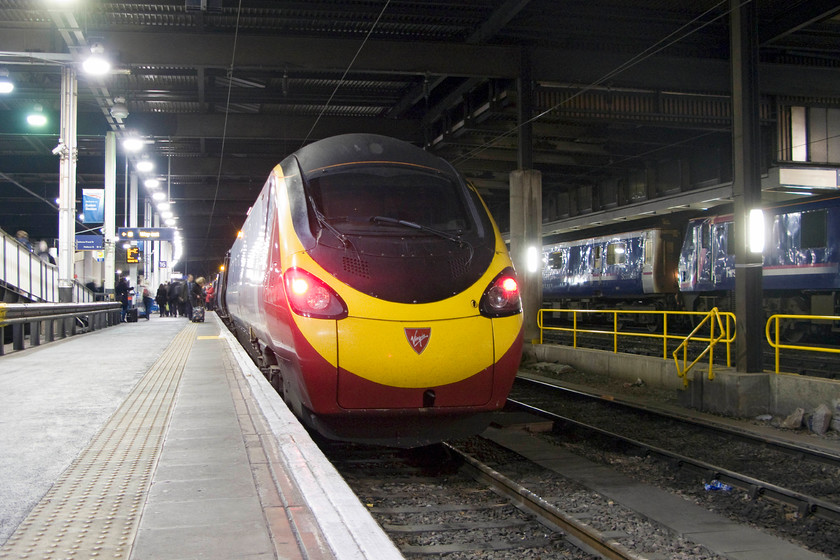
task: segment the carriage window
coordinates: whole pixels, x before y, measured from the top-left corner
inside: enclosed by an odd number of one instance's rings
[[[716,240],[716,244],[719,255],[723,254],[731,256],[734,255],[734,243],[728,243],[731,238],[732,222],[727,222],[716,226],[714,229]]]
[[[653,263],[655,255],[654,254],[654,242],[652,238],[647,238],[644,242],[644,264],[649,265]]]
[[[626,260],[626,243],[609,243],[607,251],[607,264],[610,265],[623,264]]]
[[[558,251],[549,254],[548,263],[549,268],[554,269],[562,269],[564,262],[564,257],[563,253]]]
[[[827,234],[826,211],[824,210],[809,212],[803,212],[801,215],[801,227],[800,246],[802,249],[819,248],[827,247]]]

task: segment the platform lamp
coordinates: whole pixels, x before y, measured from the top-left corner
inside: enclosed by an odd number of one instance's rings
[[[0,68],[0,94],[7,94],[11,93],[14,89],[14,82],[10,78],[8,69],[4,68]]]
[[[43,112],[43,106],[39,104],[33,105],[33,110],[28,114],[26,118],[27,122],[30,126],[37,127],[42,127],[46,125],[48,121],[47,117]]]
[[[763,253],[765,242],[765,227],[763,210],[760,208],[754,208],[750,210],[748,218],[748,231],[747,244],[748,248],[751,253]]]

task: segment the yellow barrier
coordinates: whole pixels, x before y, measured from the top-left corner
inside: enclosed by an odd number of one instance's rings
[[[673,355],[678,376],[683,379],[684,388],[688,386],[688,378],[687,373],[708,353],[709,357],[708,380],[714,380],[713,364],[714,348],[716,344],[723,342],[727,344],[727,367],[730,367],[730,346],[735,337],[734,332],[730,337],[729,316],[726,317],[726,327],[720,317],[728,315],[721,312],[715,306],[674,351]],[[690,341],[699,341],[708,342],[707,347],[687,366],[688,359],[687,348]],[[696,337],[708,321],[709,327],[709,338]],[[682,364],[678,356],[681,348],[683,352]],[[715,333],[716,324],[720,333],[716,338]],[[729,313],[732,317],[734,324],[734,315]]]
[[[545,331],[553,331],[572,332],[573,347],[577,348],[577,333],[605,334],[613,336],[613,352],[618,353],[618,336],[662,339],[663,351],[663,359],[668,360],[668,340],[684,340],[685,336],[681,334],[668,334],[668,317],[685,316],[692,316],[701,319],[701,325],[707,320],[711,312],[664,311],[642,310],[597,310],[575,309],[540,309],[537,314],[537,320],[540,331],[540,341],[542,345]],[[626,315],[650,315],[661,316],[662,333],[635,333],[621,332],[619,328],[620,322],[618,317]],[[714,337],[713,330],[708,337],[695,336],[692,340],[701,342],[726,344],[726,358],[727,368],[731,363],[731,345],[735,337],[734,331],[735,315],[729,312],[720,312],[715,309],[722,334],[726,338]],[[613,330],[586,329],[578,328],[578,315],[596,315],[612,315]],[[566,327],[548,326],[544,324],[544,315],[553,313],[572,314],[572,327]],[[713,355],[710,353],[710,370]],[[721,322],[721,317],[725,318],[725,323]]]
[[[840,321],[840,317],[836,316],[806,315],[778,314],[770,316],[765,326],[765,333],[768,343],[774,348],[775,354],[775,373],[780,373],[780,349],[788,349],[812,352],[833,353],[840,353],[840,349],[836,348],[826,348],[814,346],[804,346],[789,344],[782,344],[780,341],[780,321],[789,319],[798,320]],[[775,327],[774,330],[775,335],[771,340],[771,325]]]

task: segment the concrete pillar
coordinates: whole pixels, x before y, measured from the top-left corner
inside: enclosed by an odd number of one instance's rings
[[[750,253],[747,243],[747,226],[750,210],[762,207],[761,184],[761,151],[759,113],[758,63],[759,59],[757,32],[756,3],[730,0],[731,53],[733,126],[733,153],[734,173],[733,184],[736,279],[735,297],[736,301],[736,367],[739,372],[748,373],[763,371],[761,350],[763,346],[764,320],[762,289],[762,254]]]
[[[524,341],[539,341],[539,331],[536,318],[542,303],[542,225],[542,216],[541,201],[542,197],[541,172],[536,170],[516,170],[511,173],[510,180],[510,252],[519,280],[523,305],[524,331]]]
[[[73,66],[64,66],[62,70],[61,86],[60,131],[60,138],[57,150],[60,156],[59,218],[58,285],[60,302],[73,302],[73,282],[75,263],[75,218],[77,142],[76,132],[77,118],[77,103],[78,99],[76,74]]]
[[[138,228],[138,179],[137,174],[132,172],[130,175],[129,188],[129,227],[134,228]],[[129,265],[129,278],[131,287],[137,284],[138,265],[135,262]]]
[[[104,182],[105,194],[104,207],[105,211],[104,222],[104,269],[103,288],[105,294],[113,294],[115,286],[115,273],[116,207],[116,135],[112,130],[105,134],[105,175]]]

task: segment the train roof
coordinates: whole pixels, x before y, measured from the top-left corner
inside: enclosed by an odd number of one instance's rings
[[[840,195],[828,195],[818,198],[810,198],[806,200],[793,200],[771,204],[764,207],[765,211],[769,211],[773,215],[829,208],[840,206]],[[688,224],[706,221],[713,223],[718,223],[732,221],[734,215],[731,211],[727,213],[710,216],[701,216],[690,219]]]
[[[314,142],[302,148],[293,154],[297,159],[304,174],[312,177],[344,165],[363,163],[397,163],[424,168],[430,171],[457,177],[457,173],[447,161],[407,142],[383,135],[360,133],[350,133],[331,137]]]
[[[583,244],[599,243],[626,240],[640,237],[652,231],[666,232],[670,231],[677,232],[676,229],[668,227],[653,227],[640,230],[636,230],[598,236],[590,236],[573,240],[545,244],[547,248],[564,247],[577,246]]]

